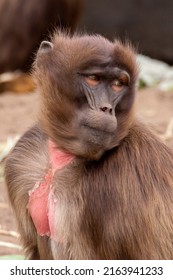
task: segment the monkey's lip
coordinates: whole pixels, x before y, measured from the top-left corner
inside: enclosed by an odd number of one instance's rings
[[[86,123],[84,123],[81,125],[85,130],[85,128],[94,132],[97,133],[105,134],[111,136],[115,133],[115,128],[111,129],[113,128],[109,129],[110,128],[104,129],[106,128],[102,129],[101,128],[94,126],[90,125]]]
[[[109,131],[94,127],[87,124],[88,125],[83,125],[83,130],[82,130],[80,135],[81,139],[83,139],[85,143],[88,143],[89,147],[88,145],[89,150],[93,150],[93,148],[95,152],[103,153],[104,150],[106,150],[110,143],[112,138],[113,138],[114,133]]]

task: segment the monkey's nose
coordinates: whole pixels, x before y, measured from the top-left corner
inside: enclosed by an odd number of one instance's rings
[[[106,105],[100,107],[99,109],[104,112],[107,113],[112,114],[112,106],[108,104],[104,104]]]

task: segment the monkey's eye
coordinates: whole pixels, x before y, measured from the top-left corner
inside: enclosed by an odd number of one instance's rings
[[[88,75],[84,76],[84,78],[87,84],[92,87],[95,86],[97,86],[98,85],[100,81],[100,77],[98,75],[92,74],[90,75]]]
[[[125,86],[128,86],[130,79],[130,78],[127,72],[126,73],[125,71],[121,73],[119,77],[114,80],[111,85],[112,90],[116,92],[120,92]]]
[[[111,85],[112,90],[116,92],[118,92],[122,90],[124,86],[124,85],[122,81],[118,79],[116,79],[116,81],[115,79]]]

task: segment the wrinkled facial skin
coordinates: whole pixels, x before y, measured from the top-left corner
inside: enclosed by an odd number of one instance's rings
[[[116,107],[122,98],[128,91],[129,77],[128,73],[116,67],[110,66],[109,64],[105,67],[101,67],[95,66],[79,72],[79,83],[82,85],[80,94],[84,95],[85,102],[80,108],[77,112],[77,116],[76,123],[80,132],[80,137],[86,144],[92,148],[101,152],[110,148],[112,139],[113,139],[116,132],[117,126]]]
[[[128,45],[125,47],[119,43],[114,44],[101,37],[92,36],[74,37],[70,38],[60,34],[52,43],[48,42],[43,42],[40,47],[37,57],[35,67],[35,76],[39,86],[42,96],[42,111],[40,119],[43,128],[51,139],[62,149],[88,159],[98,159],[102,156],[104,152],[118,145],[119,143],[127,133],[132,121],[132,111],[134,95],[134,88],[136,76],[136,67],[133,52]]]

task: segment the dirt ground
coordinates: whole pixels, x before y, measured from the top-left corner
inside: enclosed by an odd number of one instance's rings
[[[39,97],[37,93],[33,93],[18,95],[11,93],[5,93],[0,95],[0,142],[6,140],[10,136],[20,135],[30,127],[32,126],[36,119],[39,106]],[[167,145],[173,148],[173,132],[170,125],[173,121],[173,92],[166,93],[159,91],[156,89],[146,89],[138,91],[136,105],[137,115],[146,122],[152,124],[153,128],[158,135],[163,138]],[[6,194],[4,181],[0,182],[0,255],[11,254],[21,254],[22,252],[20,248],[11,248],[12,245],[9,244],[9,247],[4,246],[3,242],[7,242],[12,243],[18,246],[19,244],[19,239],[13,234],[8,234],[3,230],[12,231],[17,231],[16,229],[15,220],[12,211],[9,206],[7,196]]]

